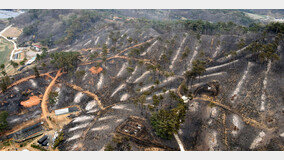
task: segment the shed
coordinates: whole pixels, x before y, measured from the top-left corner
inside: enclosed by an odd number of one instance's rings
[[[69,112],[75,112],[79,110],[77,107],[70,107],[69,110]]]
[[[44,136],[40,139],[38,141],[39,144],[41,144],[49,137],[46,135]]]
[[[48,139],[46,139],[42,144],[42,146],[47,146],[48,142]]]
[[[65,109],[61,109],[55,110],[55,115],[60,115],[69,113],[69,108],[63,108]]]

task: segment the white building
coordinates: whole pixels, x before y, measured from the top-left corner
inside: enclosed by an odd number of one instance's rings
[[[63,108],[65,109],[61,109],[55,110],[55,115],[60,115],[69,113],[69,108]]]

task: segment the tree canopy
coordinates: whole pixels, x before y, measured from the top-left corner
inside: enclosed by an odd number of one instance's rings
[[[8,127],[8,123],[7,120],[8,116],[8,112],[7,111],[3,111],[1,112],[0,113],[0,132],[1,132],[5,131]]]
[[[80,53],[78,52],[59,52],[51,54],[52,61],[51,61],[55,66],[55,67],[59,68],[63,68],[68,71],[70,70],[74,70],[78,63],[79,63],[80,59],[79,60]]]
[[[151,124],[157,135],[158,136],[164,139],[171,139],[175,132],[176,134],[180,127],[180,124],[184,122],[184,120],[186,112],[186,107],[182,100],[179,100],[176,108],[174,108],[170,110],[162,109],[157,112],[153,113],[151,117]]]

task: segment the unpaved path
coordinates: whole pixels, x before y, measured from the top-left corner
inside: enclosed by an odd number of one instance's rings
[[[8,89],[14,86],[18,85],[31,79],[33,79],[37,77],[34,75],[30,76],[29,76],[21,79],[13,83],[6,88]],[[51,72],[52,73],[56,71],[52,71],[50,72],[45,73],[41,74],[40,73],[40,77],[44,76],[48,76]],[[0,91],[1,94],[3,92],[1,91]]]
[[[150,39],[145,42],[140,43],[133,46],[127,48],[118,53],[117,56],[118,56],[123,53],[127,51],[128,50],[133,49],[131,48],[135,48],[150,42],[155,39],[153,38],[151,39]]]
[[[205,101],[210,102],[218,106],[223,108],[224,109],[233,113],[236,114],[242,118],[245,123],[254,127],[264,130],[269,131],[274,130],[274,128],[268,128],[265,124],[258,122],[255,120],[247,117],[243,114],[240,113],[228,106],[221,103],[217,101],[212,100],[212,99],[201,97],[195,97],[194,99],[198,100],[202,100]]]
[[[87,90],[85,90],[82,88],[76,85],[68,83],[64,83],[75,90],[79,91],[88,95],[93,98],[97,101],[98,105],[101,109],[105,109],[104,108],[102,104],[97,95]]]
[[[54,127],[49,118],[48,117],[50,113],[49,114],[47,102],[49,98],[49,95],[51,91],[53,86],[55,85],[57,78],[61,76],[64,73],[60,72],[63,70],[61,69],[59,69],[55,77],[51,82],[48,87],[47,87],[43,96],[42,102],[41,105],[42,111],[42,115],[46,121],[49,127],[50,128],[54,128]]]
[[[180,150],[181,151],[185,151],[184,147],[178,135],[179,134],[174,134],[174,136],[179,146]]]
[[[72,88],[73,88],[73,89],[86,94],[91,97],[92,97],[97,101],[98,105],[101,109],[105,109],[104,108],[102,104],[97,95],[87,90],[85,90],[79,86],[69,83],[61,81],[58,82],[61,82]],[[49,75],[47,75],[48,77],[56,81],[56,78],[53,77]]]
[[[15,51],[15,50],[19,49],[17,47],[17,45],[14,41],[7,38],[8,37],[3,36],[3,33],[7,30],[13,26],[11,25],[7,27],[0,32],[0,36],[4,38],[6,40],[12,43],[13,43],[14,49],[12,51],[10,56],[10,60],[13,60],[13,55]]]

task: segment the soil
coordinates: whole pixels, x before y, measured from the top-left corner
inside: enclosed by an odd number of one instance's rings
[[[29,97],[29,99],[25,101],[22,101],[20,104],[23,106],[28,108],[34,106],[38,105],[41,101],[41,98],[39,98],[43,96],[41,95],[39,96],[35,96]]]

